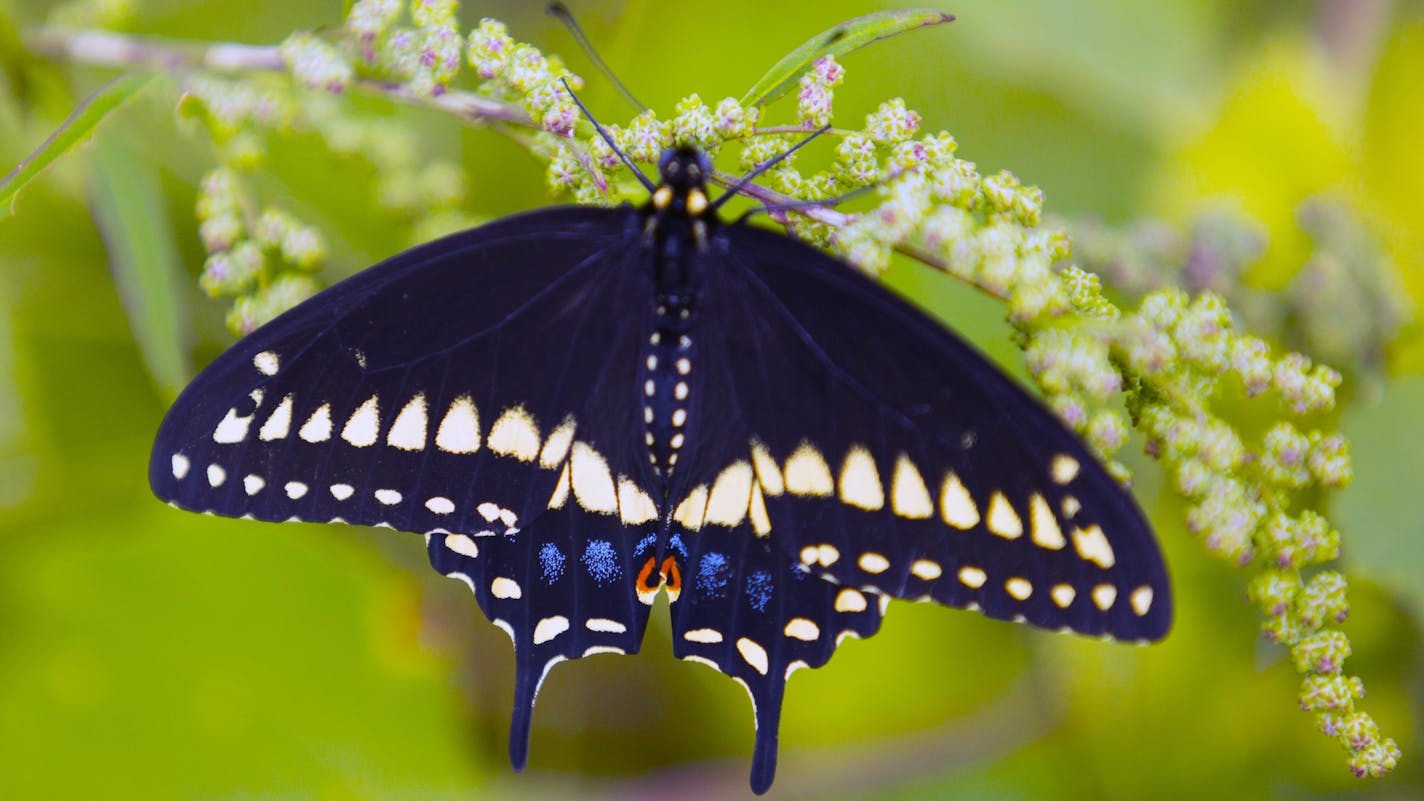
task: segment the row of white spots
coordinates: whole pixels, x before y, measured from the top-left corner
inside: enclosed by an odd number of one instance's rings
[[[548,504],[551,509],[562,508],[571,494],[583,510],[601,514],[618,514],[625,525],[639,525],[658,519],[659,512],[652,496],[626,476],[618,476],[616,481],[606,459],[597,449],[582,441],[573,441],[571,445],[561,446],[571,451],[569,459],[565,462]],[[572,428],[567,435],[571,441]]]
[[[674,519],[693,531],[710,524],[734,527],[749,517],[758,535],[766,536],[771,528],[764,497],[784,494],[817,497],[837,496],[845,504],[871,512],[884,508],[886,499],[874,458],[864,446],[855,445],[848,451],[837,479],[817,448],[803,441],[780,468],[763,443],[752,440],[750,462],[739,459],[721,471],[711,485],[699,485],[690,490],[674,510]],[[1025,535],[1024,520],[1002,491],[991,491],[983,517],[968,489],[953,471],[947,472],[941,485],[939,504],[942,520],[956,529],[969,530],[983,522],[989,532],[1004,539],[1015,540]],[[934,515],[935,505],[921,472],[903,452],[896,459],[890,494],[891,510],[906,519],[928,519]],[[1051,550],[1063,549],[1068,541],[1043,494],[1033,493],[1029,500],[1028,517],[1030,540],[1039,547]],[[1072,529],[1072,542],[1080,557],[1106,570],[1115,563],[1115,555],[1099,525]],[[1060,484],[1070,481],[1078,474],[1078,461],[1060,453],[1052,462],[1051,473]],[[1070,518],[1078,512],[1078,501],[1069,496],[1063,500],[1064,516]],[[890,568],[887,562],[879,569],[864,568],[876,574]],[[870,557],[869,565],[880,566],[883,558]]]
[[[1118,590],[1113,584],[1099,583],[1092,588],[1089,594],[1095,606],[1105,612],[1112,608],[1118,596]],[[1135,613],[1139,616],[1147,615],[1153,599],[1153,588],[1143,584],[1130,593],[1129,600]],[[1004,589],[1013,598],[1020,601],[1026,601],[1034,592],[1033,584],[1026,578],[1014,576],[1005,580]],[[988,575],[983,569],[972,566],[963,566],[958,572],[959,582],[972,589],[979,589],[987,583]],[[1049,589],[1049,596],[1059,608],[1068,608],[1077,597],[1077,592],[1071,584],[1057,583]]]

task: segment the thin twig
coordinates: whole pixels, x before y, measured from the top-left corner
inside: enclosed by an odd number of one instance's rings
[[[145,37],[101,31],[48,28],[25,35],[26,45],[34,52],[71,63],[116,68],[133,68],[163,71],[203,69],[220,72],[286,72],[287,68],[278,47],[229,43],[207,43]],[[356,88],[408,104],[432,108],[477,123],[495,120],[530,126],[534,123],[519,106],[466,91],[452,90],[439,95],[422,95],[401,84],[360,77],[353,83]]]

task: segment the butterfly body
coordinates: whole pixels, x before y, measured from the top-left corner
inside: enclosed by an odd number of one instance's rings
[[[517,767],[525,763],[534,697],[553,664],[601,652],[635,653],[657,594],[668,593],[676,655],[712,666],[743,684],[753,700],[757,725],[752,787],[760,792],[772,783],[782,694],[792,672],[824,664],[844,638],[873,635],[891,597],[928,599],[1034,625],[1133,640],[1160,638],[1172,617],[1166,575],[1149,528],[1130,497],[1050,414],[948,331],[853,269],[792,239],[745,225],[720,223],[705,195],[706,156],[685,148],[664,156],[661,184],[643,208],[556,208],[519,215],[409,251],[342,282],[250,335],[206,369],[174,404],[156,439],[149,477],[157,495],[182,508],[269,520],[336,520],[424,533],[432,567],[469,585],[485,614],[514,640],[518,673],[510,755]]]

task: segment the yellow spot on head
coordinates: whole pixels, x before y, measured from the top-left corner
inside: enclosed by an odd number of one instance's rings
[[[671,187],[664,185],[657,188],[652,195],[652,203],[654,208],[658,210],[664,210],[670,206],[673,196],[673,191]]]
[[[699,216],[708,208],[708,200],[704,192],[698,189],[693,189],[688,195],[686,201],[686,208],[688,213],[693,216]]]

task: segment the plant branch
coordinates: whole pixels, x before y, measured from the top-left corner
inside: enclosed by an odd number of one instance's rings
[[[278,46],[196,42],[135,36],[104,31],[46,28],[27,34],[24,41],[33,52],[70,63],[94,66],[162,71],[207,70],[222,72],[288,72]],[[426,107],[452,114],[468,122],[481,123],[499,121],[531,126],[533,122],[519,106],[465,91],[451,90],[437,96],[421,95],[400,84],[369,78],[359,78],[353,83],[357,88],[407,104]]]

